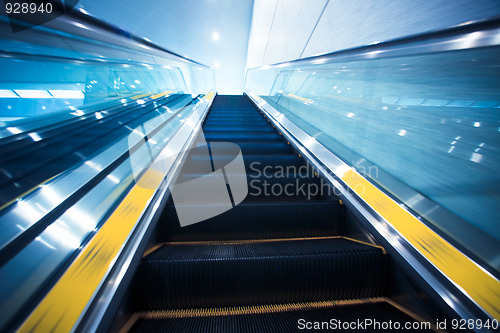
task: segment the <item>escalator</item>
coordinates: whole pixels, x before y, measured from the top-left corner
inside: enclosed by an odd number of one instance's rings
[[[246,70],[245,96],[216,96],[214,70],[79,11],[71,11],[46,24],[10,34],[10,19],[1,15],[2,69],[0,96],[0,282],[0,331],[148,332],[155,331],[174,332],[413,331],[493,331],[498,329],[500,294],[498,247],[493,187],[498,162],[498,96],[493,73],[498,72],[499,19],[476,22],[414,36]],[[218,192],[190,214],[208,211],[212,217],[184,224],[175,197],[176,186],[215,176],[228,201],[218,201]],[[226,167],[237,160],[242,168],[229,179]],[[232,180],[245,180],[245,196],[234,190]],[[429,81],[429,67],[437,74]]]
[[[167,92],[154,94],[149,93],[116,99],[103,103],[82,106],[77,111],[68,110],[11,123],[9,127],[0,129],[0,222],[2,229],[0,236],[0,274],[2,283],[0,287],[2,316],[0,320],[0,331],[12,330],[12,326],[36,304],[35,300],[55,283],[81,249],[88,244],[93,233],[101,228],[108,212],[116,208],[116,202],[134,185],[130,158],[141,159],[146,167],[152,162],[143,156],[154,158],[160,150],[151,142],[146,146],[140,135],[145,123],[148,127],[144,131],[163,148],[168,138],[165,134],[174,133],[196,108],[196,104],[201,98],[185,94],[171,94]],[[73,219],[75,210],[80,210],[86,217]],[[130,140],[131,132],[135,136]]]
[[[104,107],[100,105],[85,109],[86,114],[80,110],[81,114],[53,123],[40,121],[35,133],[19,129],[19,133],[0,140],[0,154],[4,157],[0,163],[0,208],[32,189],[98,154],[119,138],[126,137],[130,131],[127,126],[133,128],[164,111],[160,108],[167,104],[172,108],[180,108],[187,104],[191,99],[183,94],[163,96],[149,102],[144,102],[143,107],[137,104],[137,98],[122,99],[122,103],[117,101]],[[127,151],[124,157],[129,156]]]
[[[173,201],[169,199],[160,219],[158,228],[159,242],[143,257],[131,286],[134,318],[124,329],[137,332],[287,332],[307,330],[380,331],[411,331],[410,327],[421,328],[418,317],[396,305],[387,298],[391,285],[391,262],[382,246],[346,237],[346,208],[335,194],[330,184],[325,182],[300,154],[244,96],[217,96],[204,122],[203,129],[208,145],[224,146],[224,142],[235,143],[240,147],[244,160],[249,191],[248,196],[231,210],[202,222],[181,227]],[[188,181],[201,175],[184,171],[179,176],[180,181]],[[202,160],[193,149],[187,158],[190,162]],[[227,156],[211,154],[212,165]],[[413,330],[426,332],[431,328]]]

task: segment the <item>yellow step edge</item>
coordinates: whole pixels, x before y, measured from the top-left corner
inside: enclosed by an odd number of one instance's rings
[[[344,306],[367,304],[383,303],[387,300],[381,296],[376,298],[358,299],[353,300],[323,301],[296,303],[277,304],[249,306],[241,306],[218,308],[206,308],[184,309],[165,310],[142,312],[136,314],[142,319],[163,319],[186,318],[198,317],[219,316],[246,315],[252,314],[275,313],[291,311],[326,308]]]
[[[334,239],[338,239],[343,237],[341,236],[325,236],[323,237],[313,237],[291,238],[267,239],[261,239],[239,240],[232,240],[210,241],[197,241],[175,242],[166,242],[162,244],[169,245],[224,245],[247,244],[260,243],[275,242],[286,241],[307,240],[311,240]]]
[[[382,250],[385,255],[387,251],[381,246],[341,235],[337,236],[331,236],[309,237],[288,238],[266,239],[257,239],[235,240],[207,241],[165,242],[154,246],[146,252],[149,254],[166,245],[171,246],[187,245],[185,246],[196,245],[226,245],[249,244],[260,243],[279,242],[290,241],[313,240],[338,239],[343,239],[354,242],[373,247],[378,248]]]
[[[363,241],[348,237],[344,236],[340,236],[344,239],[354,242],[369,246],[377,248],[382,250],[383,254],[387,254],[385,248],[379,245]]]

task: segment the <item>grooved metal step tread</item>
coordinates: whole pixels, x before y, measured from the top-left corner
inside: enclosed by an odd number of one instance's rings
[[[387,280],[385,271],[386,257],[381,248],[341,238],[307,239],[267,242],[216,244],[178,244],[165,246],[144,258],[138,272],[141,283],[135,286],[136,302],[142,309],[152,310],[200,307],[239,306],[250,305],[352,299],[378,297],[384,294]]]
[[[269,141],[283,142],[283,137],[275,132],[257,133],[244,133],[235,131],[233,132],[213,132],[205,133],[205,137],[207,141],[221,141],[238,143],[239,142],[250,142],[259,143]]]
[[[167,204],[161,220],[161,232],[165,241],[227,240],[238,239],[294,238],[299,237],[311,237],[340,235],[343,229],[344,211],[345,207],[338,201],[315,200],[307,201],[244,201],[235,207],[221,214],[199,223],[181,227],[173,204]]]
[[[287,304],[280,304],[268,306],[247,307],[212,309],[191,309],[187,310],[146,312],[137,314],[137,320],[132,328],[131,332],[214,332],[256,333],[295,332],[322,332],[326,331],[359,332],[400,332],[405,331],[394,327],[408,325],[420,325],[417,320],[380,298],[361,300]],[[423,325],[420,330],[412,330],[412,332],[434,332]],[[391,321],[393,329],[387,328],[382,330],[381,325],[386,325]],[[359,321],[364,326],[358,326]]]
[[[305,161],[297,155],[287,154],[279,155],[276,154],[272,155],[243,155],[244,165],[254,169],[273,168],[283,168],[298,167],[305,165]],[[217,165],[224,165],[234,160],[234,155],[210,155],[212,156],[204,155],[192,154],[188,157],[194,163],[198,162],[203,163],[210,159],[215,162],[221,163]]]
[[[225,150],[228,153],[233,151],[233,144],[237,144],[240,148],[243,156],[248,155],[271,154],[290,154],[292,151],[291,146],[283,142],[270,141],[259,144],[254,143],[256,142],[244,141],[235,143],[231,142],[225,142],[209,141],[210,147],[217,147],[217,153],[224,154]],[[196,146],[204,146],[204,143]]]
[[[229,127],[227,126],[213,126],[209,125],[211,126],[204,126],[203,129],[205,133],[210,132],[265,132],[271,132],[276,131],[271,127],[253,126],[237,125],[233,125]]]

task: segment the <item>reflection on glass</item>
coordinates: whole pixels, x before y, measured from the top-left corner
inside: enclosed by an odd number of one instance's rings
[[[271,67],[250,70],[247,74],[246,89],[259,94],[328,148],[340,155],[347,163],[361,168],[366,165],[376,166],[381,173],[365,175],[394,196],[398,194],[380,174],[387,174],[455,214],[475,227],[483,235],[500,241],[500,226],[497,222],[500,215],[500,79],[500,48],[496,46],[467,50],[333,63],[282,68]],[[444,221],[431,221],[447,233],[457,235],[466,231],[459,225],[451,226]],[[411,207],[417,202],[409,200],[405,204]],[[500,267],[498,260],[489,264]],[[418,212],[424,215],[430,212]]]
[[[81,61],[77,64],[70,62],[55,61],[49,57],[40,57],[35,60],[11,59],[0,59],[0,68],[2,75],[0,82],[0,120],[6,121],[46,114],[66,110],[75,110],[83,106],[102,102],[117,98],[127,97],[143,93],[157,93],[169,90],[173,92],[186,92],[187,88],[184,82],[179,67],[174,67],[154,66],[154,70],[149,70],[140,64],[123,66],[119,64],[108,64],[101,62]]]

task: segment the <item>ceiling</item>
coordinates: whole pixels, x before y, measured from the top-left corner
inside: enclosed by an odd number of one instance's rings
[[[80,0],[77,7],[82,8],[91,15],[117,26],[133,34],[146,38],[167,49],[215,68],[217,90],[223,94],[242,94],[243,88],[248,41],[250,29],[253,5],[253,0],[110,0],[103,1],[95,0]]]

